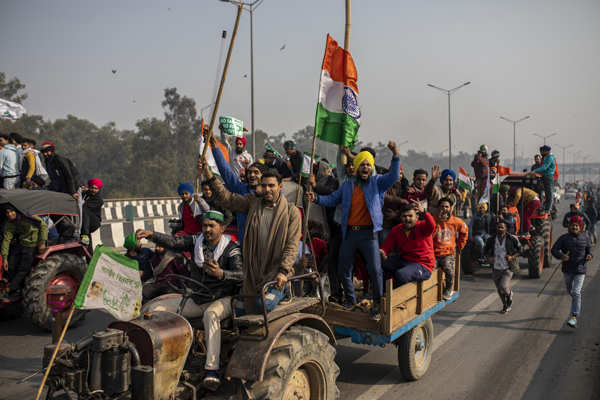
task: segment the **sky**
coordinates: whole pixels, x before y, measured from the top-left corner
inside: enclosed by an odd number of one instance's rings
[[[447,95],[425,86],[429,83],[449,89],[468,81],[472,83],[452,94],[451,100],[453,151],[475,152],[481,143],[501,151],[503,158],[512,159],[512,125],[500,119],[501,115],[514,120],[530,114],[531,118],[517,125],[517,154],[534,154],[543,140],[533,135],[559,134],[547,140],[561,156],[558,145],[572,145],[581,157],[600,160],[594,149],[600,148],[600,0],[507,0],[497,1],[475,0],[352,0],[350,50],[358,69],[359,102],[362,112],[359,138],[364,142],[409,140],[402,148],[438,153],[448,148]],[[103,125],[113,120],[119,129],[133,129],[137,120],[151,116],[162,117],[163,90],[169,86],[195,99],[199,109],[213,102],[222,30],[228,30],[228,46],[235,17],[235,6],[216,0],[180,0],[176,1],[130,0],[126,1],[0,0],[0,36],[3,40],[0,70],[26,83],[29,97],[24,103],[28,111],[54,120],[70,114]],[[255,127],[271,134],[290,133],[314,123],[320,69],[327,32],[343,45],[344,31],[344,0],[266,0],[254,11]],[[218,115],[235,116],[250,125],[250,13],[243,12]]]

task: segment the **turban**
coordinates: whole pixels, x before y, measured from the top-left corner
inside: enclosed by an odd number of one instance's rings
[[[571,217],[569,221],[569,225],[575,224],[579,226],[581,229],[583,226],[583,220],[580,216],[576,215],[575,215]]]
[[[90,186],[95,186],[99,189],[101,189],[103,185],[103,181],[101,179],[97,178],[92,178],[88,180],[88,188],[92,187]]]
[[[495,167],[490,167],[490,172],[494,171],[492,172],[497,173],[497,168]]]
[[[480,147],[480,151],[487,153],[488,151],[488,146],[484,144],[483,143]]]
[[[456,180],[456,173],[454,170],[450,169],[444,169],[441,174],[440,182],[444,181],[445,180],[447,176],[451,176],[454,181]]]
[[[541,151],[547,152],[551,151],[551,147],[547,145],[544,145],[540,147],[540,151],[543,152]]]
[[[246,138],[244,137],[237,137],[235,141],[237,144],[237,142],[241,142],[243,146],[246,146]]]
[[[480,208],[480,207],[487,211],[488,209],[488,203],[486,202],[481,202],[478,204],[478,208]]]
[[[190,194],[192,194],[194,193],[194,189],[192,184],[188,182],[183,182],[185,183],[180,183],[177,189],[178,194],[181,195],[184,190]]]
[[[370,164],[373,169],[374,165],[374,158],[372,154],[370,152],[366,151],[360,151],[362,152],[358,153],[354,159],[353,164],[355,169],[357,170],[360,165],[366,160]]]
[[[49,141],[45,141],[42,145],[41,148],[42,150],[49,149],[54,149],[55,147],[54,143],[53,143]]]
[[[127,250],[131,250],[137,247],[138,241],[136,240],[135,233],[132,233],[126,237],[124,242],[124,246]]]
[[[293,141],[289,140],[284,143],[284,149],[294,149],[295,147],[295,143]]]
[[[509,192],[510,188],[510,186],[506,184],[502,184],[499,189],[500,193],[505,193]]]
[[[220,212],[215,210],[209,210],[203,214],[203,219],[207,219],[216,221],[220,223],[221,224],[223,224],[225,219],[223,213]]]

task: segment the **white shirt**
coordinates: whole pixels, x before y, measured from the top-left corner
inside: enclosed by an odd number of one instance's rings
[[[251,154],[246,150],[244,149],[242,153],[239,154],[234,151],[234,156],[231,160],[230,165],[233,171],[239,179],[242,170],[244,170],[253,163],[253,159]]]
[[[506,249],[506,235],[503,240],[501,244],[497,237],[495,241],[494,256],[494,263],[493,268],[497,270],[507,270],[509,267],[508,262],[506,259],[507,254]]]

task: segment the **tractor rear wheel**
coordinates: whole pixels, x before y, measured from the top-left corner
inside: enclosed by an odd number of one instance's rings
[[[531,239],[530,249],[528,251],[528,260],[529,278],[534,279],[539,279],[541,275],[544,264],[544,241],[543,237],[539,236],[533,236]]]
[[[84,258],[70,253],[59,253],[51,256],[37,264],[26,278],[23,293],[23,304],[25,316],[36,326],[45,330],[50,331],[54,322],[54,314],[51,310],[58,305],[48,304],[48,289],[53,285],[67,286],[71,293],[63,301],[63,310],[68,310],[73,303],[76,293],[85,273],[87,266]],[[85,312],[77,310],[72,317],[70,327],[74,327],[83,320]]]
[[[318,330],[304,326],[292,326],[278,339],[268,359],[263,380],[255,383],[247,389],[250,398],[255,399],[281,400],[304,399],[326,400],[339,398],[339,391],[336,384],[339,369],[334,359],[336,353],[335,349],[329,342],[329,338]]]

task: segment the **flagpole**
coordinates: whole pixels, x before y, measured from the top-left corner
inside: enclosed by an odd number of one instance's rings
[[[351,16],[351,0],[345,0],[345,25],[344,46],[344,50],[349,51],[350,45]],[[345,169],[344,167],[347,161],[347,157],[342,151],[343,145],[339,145],[339,156],[338,158],[342,166],[338,165],[338,175],[339,177],[342,170],[345,175]],[[313,140],[313,152],[314,154],[315,143]]]
[[[72,317],[75,310],[75,306],[72,306],[66,322],[64,326],[60,337],[57,343],[51,358],[47,367],[43,378],[37,393],[35,400],[39,400],[43,391],[44,386],[52,367],[65,335],[69,325]]]
[[[243,8],[243,4],[239,3],[234,28],[225,63],[223,70],[215,104],[213,109],[207,137],[206,137],[201,157],[202,161],[205,161],[205,158],[208,147],[213,136],[213,130],[224,86],[233,48],[239,25],[240,18]]]

